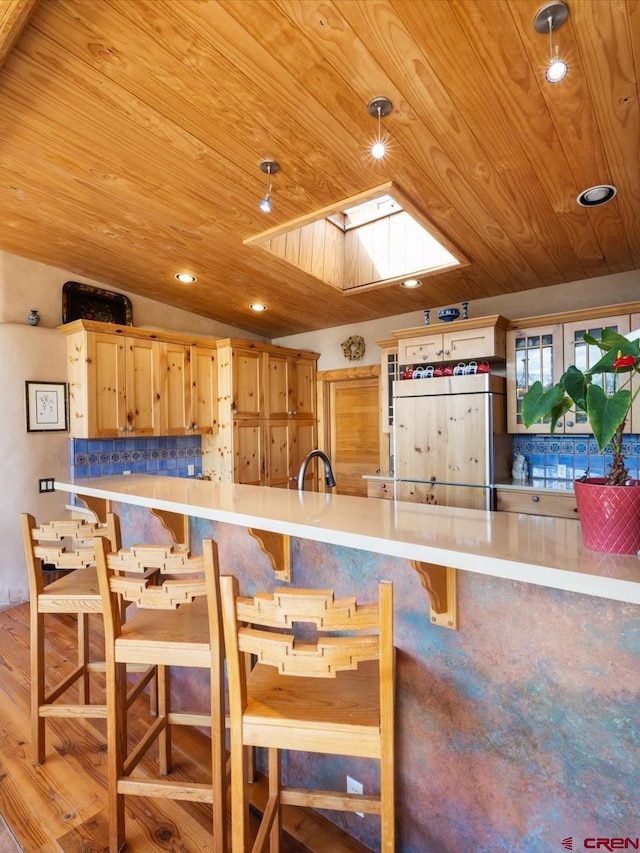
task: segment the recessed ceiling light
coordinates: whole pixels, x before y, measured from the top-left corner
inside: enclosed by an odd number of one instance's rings
[[[422,283],[420,279],[408,279],[401,282],[400,286],[406,289],[415,289],[421,287]]]
[[[267,306],[263,304],[258,302],[254,302],[249,305],[250,309],[256,312],[263,312],[267,310]]]
[[[613,199],[617,193],[617,189],[611,185],[596,185],[585,190],[578,195],[576,199],[579,205],[586,207],[598,206],[606,203]]]
[[[197,277],[191,274],[185,273],[176,273],[174,277],[182,283],[188,284],[193,283],[197,281]]]

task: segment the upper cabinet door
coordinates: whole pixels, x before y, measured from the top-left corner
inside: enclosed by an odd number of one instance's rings
[[[116,335],[98,333],[84,336],[87,352],[87,371],[84,380],[86,385],[87,421],[87,432],[74,430],[74,434],[97,438],[118,436],[127,432],[125,350],[126,340]]]
[[[190,352],[191,398],[191,431],[196,434],[212,434],[218,431],[218,378],[217,351],[206,347],[192,346]]]
[[[126,341],[126,388],[127,432],[141,436],[160,434],[160,420],[158,366],[154,341],[131,338]]]
[[[191,429],[190,412],[190,381],[189,348],[183,344],[178,343],[158,342],[155,346],[159,356],[160,392],[162,435],[184,435]]]
[[[292,397],[292,415],[298,419],[315,418],[317,393],[316,380],[316,360],[302,357],[293,360],[293,369],[294,377]]]
[[[564,359],[565,371],[568,366],[573,365],[584,371],[590,368],[601,358],[603,353],[598,347],[588,345],[584,340],[584,334],[588,333],[599,340],[604,329],[626,335],[630,330],[630,315],[622,315],[598,319],[564,324]],[[581,412],[569,411],[564,418],[564,433],[586,434],[591,432],[585,413]],[[614,393],[616,384],[616,377],[611,373],[593,377],[594,384],[601,384],[605,380],[607,393]],[[631,423],[627,423],[624,432],[631,432]]]
[[[563,337],[561,324],[510,331],[507,336],[507,404],[508,433],[524,433],[549,434],[551,426],[549,422],[542,422],[527,429],[522,422],[521,410],[523,397],[536,381],[541,381],[545,390],[551,388],[560,378],[563,372]]]
[[[266,358],[266,390],[267,406],[266,416],[270,418],[276,418],[280,419],[289,417],[292,413],[293,383],[295,378],[292,359],[288,356],[284,355],[269,353]]]
[[[264,400],[263,396],[264,382],[264,353],[251,349],[234,348],[232,352],[232,414],[234,418],[264,418]]]

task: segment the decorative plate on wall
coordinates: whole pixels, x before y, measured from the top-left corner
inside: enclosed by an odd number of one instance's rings
[[[81,283],[69,281],[63,285],[62,296],[62,320],[63,324],[79,319],[84,319],[123,325],[133,325],[132,305],[130,299],[125,295]]]

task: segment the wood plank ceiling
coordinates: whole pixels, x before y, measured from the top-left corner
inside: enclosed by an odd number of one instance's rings
[[[569,76],[554,86],[543,80],[549,39],[533,30],[537,0],[43,0],[1,0],[0,19],[0,248],[139,294],[271,337],[370,319],[464,300],[640,268],[640,117],[637,80],[640,51],[640,3],[636,0],[568,0],[570,18],[554,36],[569,64]],[[256,248],[242,245],[244,239],[391,180],[404,190],[470,262],[468,267],[429,277],[417,292],[391,287],[348,296]],[[370,98],[389,96],[395,108],[384,124],[391,138],[390,156],[377,163],[367,153],[377,126],[365,109]],[[618,197],[602,208],[583,209],[574,201],[581,190],[602,182],[616,185]],[[263,157],[278,160],[282,170],[274,177],[271,215],[257,210],[267,182],[257,166]],[[195,285],[179,285],[172,276],[183,268],[199,276]],[[247,308],[250,301],[264,301],[270,310],[257,316]]]

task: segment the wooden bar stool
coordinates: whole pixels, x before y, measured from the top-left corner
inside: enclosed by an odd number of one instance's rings
[[[209,803],[212,807],[213,837],[210,851],[226,853],[226,821],[225,792],[227,784],[224,743],[225,727],[223,692],[223,652],[219,611],[217,546],[207,538],[203,543],[203,556],[191,556],[188,551],[170,546],[139,545],[110,554],[106,540],[97,544],[97,569],[104,613],[107,672],[107,743],[109,826],[109,851],[117,853],[125,843],[124,795],[179,799]],[[163,776],[169,773],[171,764],[171,728],[175,725],[211,726],[212,780],[204,783],[151,778],[131,774],[151,745],[157,740],[159,748],[159,773]],[[133,663],[157,666],[158,677],[158,717],[130,753],[127,749],[126,666]],[[169,668],[180,666],[210,670],[210,708],[205,713],[172,711]],[[121,617],[123,603],[134,602],[139,611],[124,623]]]
[[[276,589],[272,595],[258,594],[253,599],[238,597],[238,584],[234,577],[224,576],[220,579],[230,710],[232,825],[232,853],[246,853],[248,841],[248,790],[245,746],[259,746],[268,748],[269,774],[269,797],[252,852],[259,853],[269,845],[271,853],[279,853],[280,806],[286,804],[381,815],[381,853],[395,853],[394,762],[394,706],[395,658],[393,642],[393,608],[392,583],[379,583],[379,602],[359,606],[354,598],[335,599],[332,590]],[[279,753],[281,749],[376,758],[380,761],[380,796],[366,796],[281,786]],[[314,624],[317,640],[295,639],[294,623]],[[256,655],[258,663],[249,671],[246,665],[246,654]]]
[[[21,519],[30,593],[32,761],[38,765],[45,759],[45,718],[53,717],[107,718],[106,704],[90,704],[90,672],[105,672],[105,661],[90,661],[89,644],[89,614],[103,614],[95,566],[95,542],[103,539],[116,549],[120,543],[119,519],[113,513],[107,514],[106,523],[91,522],[84,519],[57,520],[39,525],[31,514],[23,513]],[[46,673],[51,670],[45,658],[45,614],[75,614],[77,619],[77,659],[75,668],[55,686],[46,690]],[[48,584],[43,565],[49,565],[68,573]],[[74,703],[57,701],[77,682],[79,690],[78,702]],[[155,674],[149,670],[128,701],[133,700]]]

